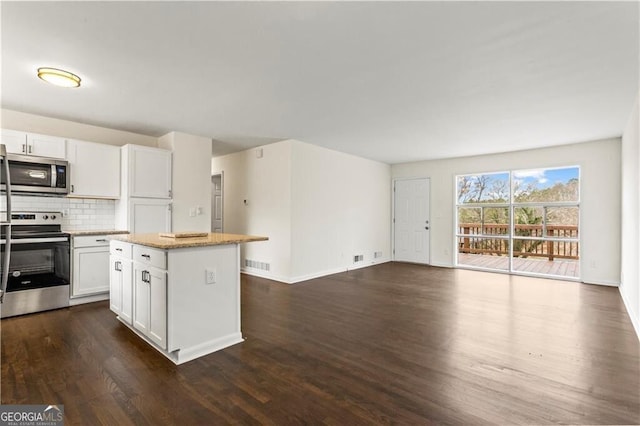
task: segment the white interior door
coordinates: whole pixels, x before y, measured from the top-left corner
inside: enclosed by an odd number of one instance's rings
[[[394,185],[394,260],[417,263],[428,264],[430,260],[429,255],[430,222],[429,211],[429,178],[424,178],[417,179],[397,180]]]
[[[212,232],[217,233],[223,233],[223,210],[222,175],[212,175],[212,213],[211,217],[212,219],[211,228]]]

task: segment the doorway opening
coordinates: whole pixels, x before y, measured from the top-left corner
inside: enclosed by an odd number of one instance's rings
[[[212,194],[211,198],[212,202],[211,211],[212,212],[211,219],[211,232],[216,233],[223,233],[223,173],[217,174],[211,176],[211,186]]]

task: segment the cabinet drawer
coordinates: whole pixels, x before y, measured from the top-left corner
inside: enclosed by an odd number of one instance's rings
[[[161,269],[166,269],[166,253],[164,250],[156,249],[144,246],[134,245],[133,248],[133,260],[142,264],[147,265]]]
[[[109,242],[106,235],[94,235],[92,236],[77,236],[73,237],[73,248],[93,247],[108,246]]]
[[[132,244],[125,242],[120,241],[112,240],[110,244],[110,254],[117,256],[123,257],[127,259],[131,259],[132,255]]]

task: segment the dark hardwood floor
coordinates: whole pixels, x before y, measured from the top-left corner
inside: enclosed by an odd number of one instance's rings
[[[640,424],[640,345],[616,288],[479,272],[390,263],[289,286],[248,276],[242,278],[242,317],[245,342],[177,367],[120,324],[104,302],[1,320],[1,403],[63,403],[66,425],[103,425],[314,424],[352,425],[359,424],[623,424]]]

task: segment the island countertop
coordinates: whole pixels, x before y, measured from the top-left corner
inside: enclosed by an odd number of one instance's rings
[[[115,240],[162,249],[170,249],[195,247],[234,244],[268,240],[268,237],[236,234],[220,233],[209,233],[205,236],[180,238],[164,237],[157,233],[148,233],[146,234],[138,234],[116,235],[110,236],[110,239]]]

